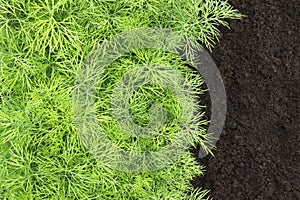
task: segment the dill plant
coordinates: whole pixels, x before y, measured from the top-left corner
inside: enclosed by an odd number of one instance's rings
[[[204,168],[197,163],[194,157],[187,152],[171,165],[154,172],[136,174],[114,170],[98,162],[84,147],[78,135],[73,121],[72,90],[77,72],[86,57],[93,48],[106,39],[124,31],[146,27],[154,27],[167,28],[181,32],[198,41],[210,50],[218,39],[219,34],[218,25],[229,26],[225,19],[237,19],[242,16],[225,1],[219,0],[126,0],[122,1],[114,0],[0,0],[0,165],[0,199],[147,199],[208,199],[208,191],[194,188],[189,182],[193,177],[203,174]],[[142,86],[133,97],[130,111],[136,123],[143,126],[149,122],[148,107],[156,101],[161,103],[168,111],[169,126],[165,128],[165,133],[154,139],[134,139],[123,133],[111,119],[109,112],[109,97],[116,81],[125,73],[137,64],[153,62],[172,66],[186,77],[199,95],[205,91],[201,90],[202,79],[190,69],[176,56],[166,52],[151,50],[135,51],[123,57],[109,66],[97,89],[98,98],[96,103],[98,120],[105,130],[109,138],[123,148],[138,151],[149,149],[156,149],[168,143],[172,135],[176,133],[176,120],[180,111],[176,100],[170,91],[155,85]],[[205,130],[199,128],[199,136],[205,137]],[[200,144],[201,138],[195,140],[195,145]]]

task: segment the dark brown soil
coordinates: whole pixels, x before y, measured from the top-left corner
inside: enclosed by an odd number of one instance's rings
[[[300,194],[300,111],[299,106],[300,88],[300,0],[294,0],[230,0],[229,2],[242,13],[248,16],[241,20],[230,21],[231,30],[223,28],[220,42],[214,50],[213,57],[222,74],[228,97],[228,106],[227,121],[220,139],[217,144],[217,148],[214,152],[215,156],[208,156],[198,161],[207,166],[207,171],[205,175],[197,178],[192,183],[197,187],[202,187],[206,189],[211,189],[211,196],[216,200],[267,200],[300,200]]]

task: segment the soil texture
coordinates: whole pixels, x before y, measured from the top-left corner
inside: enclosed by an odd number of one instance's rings
[[[200,187],[211,190],[210,196],[216,200],[300,200],[300,125],[299,115],[300,83],[300,0],[247,0],[243,1],[237,0],[228,0],[231,4],[246,16],[241,20],[233,20],[229,22],[231,31],[224,27],[221,30],[221,39],[213,51],[212,55],[222,75],[228,96],[228,109],[225,127],[213,155],[198,160],[201,164],[205,165],[207,170],[204,176],[195,178],[192,182],[195,187]]]

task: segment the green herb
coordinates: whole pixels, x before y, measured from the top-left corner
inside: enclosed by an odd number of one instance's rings
[[[189,181],[194,177],[203,174],[204,170],[190,153],[184,154],[173,164],[155,172],[136,174],[117,171],[97,162],[95,158],[86,150],[79,137],[74,124],[72,101],[72,90],[77,72],[86,57],[93,48],[103,41],[123,31],[146,27],[159,27],[181,32],[198,41],[211,50],[219,35],[218,25],[229,26],[225,19],[237,19],[242,16],[225,1],[217,0],[198,1],[194,0],[85,0],[0,0],[0,166],[0,199],[148,199],[168,199],[172,200],[187,199],[207,199],[207,190],[194,189]],[[153,138],[134,139],[122,131],[112,119],[109,112],[111,91],[118,79],[136,65],[153,63],[172,66],[186,77],[187,82],[194,88],[196,96],[203,94],[201,77],[188,68],[181,59],[170,53],[150,49],[134,52],[121,58],[109,66],[98,85],[96,106],[98,120],[110,139],[121,147],[135,151],[154,150],[168,144],[178,129],[177,121],[180,117],[180,109],[173,93],[165,88],[155,85],[144,85],[132,97],[130,112],[134,121],[141,126],[147,125],[151,120],[148,111],[153,103],[158,102],[167,110],[168,122],[161,134]],[[195,145],[201,145],[203,137],[207,137],[204,129],[199,126],[199,138],[195,138]],[[208,123],[203,119],[199,125]]]

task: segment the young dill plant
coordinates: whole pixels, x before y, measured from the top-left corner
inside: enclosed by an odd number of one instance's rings
[[[0,170],[0,199],[26,199],[30,200],[49,199],[57,200],[88,199],[114,199],[118,200],[125,199],[167,199],[174,200],[197,199],[209,199],[207,190],[194,189],[190,182],[195,176],[203,175],[204,169],[189,152],[184,153],[172,164],[154,172],[132,173],[115,170],[98,161],[85,147],[79,136],[74,122],[72,92],[77,73],[90,51],[105,40],[119,33],[138,28],[153,27],[166,28],[183,33],[198,41],[210,51],[219,37],[218,25],[228,26],[227,19],[238,19],[242,16],[225,0],[123,0],[0,0]],[[117,60],[106,69],[105,74],[99,81],[97,89],[97,100],[95,104],[97,119],[109,139],[120,148],[136,152],[159,149],[170,143],[177,133],[181,111],[178,101],[172,91],[155,84],[142,85],[132,96],[129,110],[133,121],[140,126],[147,126],[152,120],[148,112],[153,104],[160,104],[166,111],[166,124],[154,138],[134,138],[123,131],[113,119],[110,110],[110,102],[113,89],[117,81],[136,66],[151,63],[170,66],[182,74],[189,85],[196,90],[196,95],[203,94],[201,77],[188,68],[182,60],[171,53],[150,49],[136,51]],[[206,134],[202,125],[208,122],[202,119],[199,123],[198,137],[193,141],[193,145],[199,145]]]

